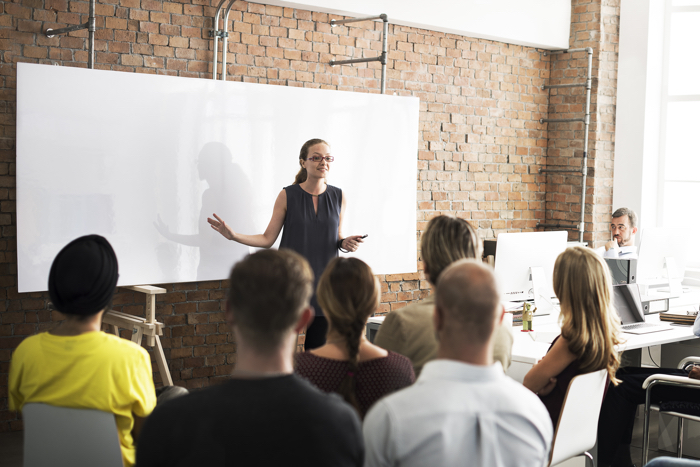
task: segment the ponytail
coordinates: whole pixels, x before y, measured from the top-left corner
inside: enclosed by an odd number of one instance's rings
[[[293,184],[295,185],[303,183],[307,178],[307,172],[305,168],[301,166],[301,168],[295,177],[294,183]]]
[[[329,328],[344,338],[348,353],[347,371],[336,390],[345,400],[356,409],[359,415],[363,416],[356,393],[356,382],[359,366],[359,349],[366,322],[370,315],[375,312],[379,304],[379,284],[370,267],[362,261],[356,258],[347,258],[337,257],[332,260],[320,278],[317,290],[318,301],[329,322]]]

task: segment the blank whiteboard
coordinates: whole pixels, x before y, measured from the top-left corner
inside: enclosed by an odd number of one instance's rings
[[[214,211],[240,233],[261,234],[269,223],[275,199],[282,188],[291,184],[298,169],[299,150],[306,140],[319,137],[329,142],[334,158],[327,182],[342,189],[347,202],[342,234],[370,234],[357,254],[379,274],[416,272],[416,183],[419,100],[415,98],[95,70],[19,63],[17,101],[17,198],[18,280],[19,292],[46,290],[50,265],[59,250],[75,237],[93,233],[105,236],[116,250],[120,267],[119,285],[156,284],[227,279],[232,264],[254,249],[226,240],[205,223]]]

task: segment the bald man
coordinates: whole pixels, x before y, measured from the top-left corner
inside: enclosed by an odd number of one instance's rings
[[[437,286],[433,324],[439,340],[437,359],[426,363],[416,384],[380,400],[365,417],[363,429],[366,447],[365,467],[388,466],[463,465],[491,467],[510,466],[543,466],[548,459],[553,430],[548,413],[538,397],[505,375],[499,362],[493,362],[493,342],[495,330],[502,320],[504,312],[494,276],[489,268],[473,260],[459,260],[443,271]]]

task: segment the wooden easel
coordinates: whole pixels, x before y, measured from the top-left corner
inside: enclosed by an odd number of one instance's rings
[[[132,329],[132,334],[131,341],[141,346],[142,337],[146,336],[146,342],[149,347],[155,347],[154,354],[163,384],[171,387],[173,383],[160,339],[162,332],[163,323],[155,321],[156,295],[165,293],[167,289],[151,286],[131,286],[123,288],[146,294],[146,318],[143,318],[112,310],[106,312],[103,317],[102,321],[109,326],[111,331],[119,337],[119,328]]]

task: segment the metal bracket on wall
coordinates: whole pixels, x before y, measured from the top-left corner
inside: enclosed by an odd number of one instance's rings
[[[47,29],[44,33],[46,37],[51,38],[57,35],[66,34],[70,32],[84,29],[88,29],[89,34],[88,35],[88,69],[94,69],[95,43],[95,32],[96,28],[95,21],[95,0],[90,0],[89,9],[88,22],[81,24],[59,29]]]
[[[218,53],[218,42],[220,38],[223,40],[222,49],[222,61],[221,80],[226,80],[226,66],[227,44],[229,35],[228,30],[228,20],[231,9],[236,0],[228,0],[229,2],[225,11],[223,23],[223,30],[218,30],[221,12],[224,4],[227,0],[221,0],[218,6],[213,23],[213,29],[209,31],[209,36],[214,38],[212,77],[214,80],[218,79],[217,75]]]
[[[588,137],[590,121],[590,112],[592,73],[592,61],[593,49],[589,47],[585,48],[571,49],[549,52],[544,51],[544,55],[551,54],[559,54],[579,52],[586,52],[588,58],[586,79],[585,83],[562,84],[552,85],[542,85],[541,89],[584,87],[586,90],[586,98],[585,113],[583,117],[576,118],[554,119],[540,119],[539,123],[584,122],[583,158],[581,169],[577,170],[572,170],[568,168],[564,168],[540,169],[540,173],[578,173],[582,175],[581,194],[581,213],[579,225],[569,224],[556,224],[538,223],[536,227],[551,228],[563,228],[566,230],[578,230],[579,234],[579,241],[583,242],[585,222],[585,207],[586,185],[588,169],[587,167],[588,157]]]
[[[381,93],[385,95],[386,87],[386,69],[388,49],[388,18],[386,14],[380,14],[379,16],[373,17],[356,18],[341,20],[331,20],[331,27],[343,24],[373,20],[383,20],[382,41],[382,51],[380,56],[369,58],[342,60],[331,60],[329,63],[330,66],[358,63],[373,62],[378,61],[382,64],[381,75]]]

